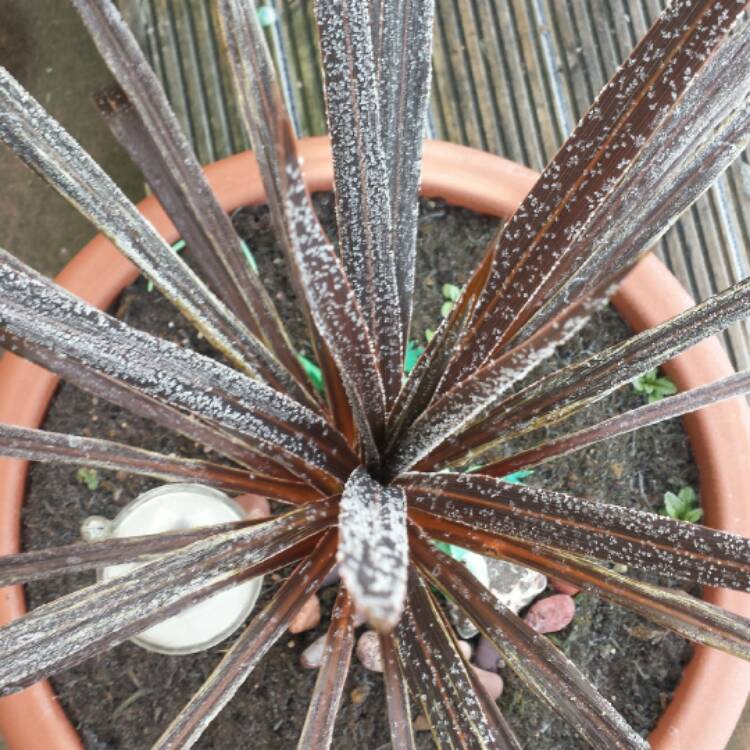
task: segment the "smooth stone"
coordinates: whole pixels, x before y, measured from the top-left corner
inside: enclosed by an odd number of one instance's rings
[[[375,672],[383,672],[383,663],[378,634],[373,630],[363,632],[357,642],[356,649],[356,655],[365,668]]]
[[[581,588],[574,585],[556,578],[550,578],[549,583],[552,589],[559,593],[574,596],[581,592]]]
[[[497,672],[504,664],[503,659],[496,649],[492,642],[484,636],[480,636],[478,644],[474,654],[474,663],[481,669],[492,672]]]
[[[479,632],[478,628],[475,625],[465,614],[462,610],[450,601],[447,606],[450,619],[459,637],[466,640],[474,638]]]
[[[296,634],[312,629],[319,624],[321,617],[321,611],[320,602],[316,594],[314,594],[308,598],[292,621],[289,627],[289,633]]]
[[[339,566],[338,563],[324,579],[321,584],[319,588],[321,589],[329,587],[339,582],[340,581]]]
[[[306,648],[302,653],[300,659],[301,665],[307,669],[315,669],[319,668],[322,661],[326,638],[326,634],[323,634]]]
[[[245,493],[234,498],[235,502],[241,506],[245,512],[248,519],[260,519],[270,517],[271,511],[269,502],[266,497],[250,493]]]
[[[486,558],[489,581],[489,588],[500,602],[516,614],[534,600],[547,586],[547,578],[543,575],[527,568],[503,561],[490,558]],[[460,609],[453,604],[449,604],[448,609],[450,617],[461,639],[471,639],[479,633],[478,629],[464,614]]]
[[[539,633],[550,633],[560,631],[570,624],[575,614],[575,603],[572,597],[566,594],[555,594],[535,602],[524,617],[524,621]]]
[[[350,694],[350,698],[353,704],[358,705],[362,704],[368,696],[371,688],[367,685],[362,685],[353,689]]]
[[[488,559],[488,568],[490,583],[490,588],[500,603],[516,614],[534,600],[547,587],[547,578],[536,571],[501,560]]]
[[[497,673],[484,670],[472,664],[474,673],[488,695],[493,701],[497,701],[502,695],[504,684],[502,678]]]
[[[431,731],[429,723],[426,717],[422,713],[414,719],[412,726],[415,732],[427,732]]]
[[[472,648],[471,644],[463,640],[458,640],[458,646],[464,658],[468,661],[471,659],[472,653]]]

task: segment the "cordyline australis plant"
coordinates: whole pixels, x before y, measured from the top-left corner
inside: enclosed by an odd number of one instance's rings
[[[225,463],[175,458],[116,443],[0,425],[0,451],[9,456],[123,470],[267,495],[291,507],[271,520],[35,551],[0,558],[0,586],[133,559],[146,562],[133,572],[58,599],[0,629],[0,691],[10,693],[105,650],[176,612],[242,580],[297,563],[268,605],[250,622],[203,686],[155,743],[157,748],[191,747],[338,560],[342,582],[299,747],[328,747],[351,656],[355,613],[360,612],[379,633],[393,745],[413,748],[409,696],[420,705],[440,746],[518,748],[519,742],[462,657],[435,593],[442,592],[467,613],[523,681],[596,748],[643,748],[647,746],[565,656],[500,603],[464,567],[431,544],[435,539],[522,564],[595,592],[692,640],[750,658],[750,622],[690,596],[615,573],[608,561],[710,586],[750,589],[750,540],[647,513],[502,481],[511,472],[750,390],[750,376],[739,374],[513,453],[509,440],[564,419],[750,312],[750,281],[744,281],[665,323],[524,386],[516,387],[558,344],[574,334],[636,259],[737,155],[750,137],[750,24],[737,0],[680,0],[671,4],[609,83],[507,225],[496,234],[468,284],[404,384],[402,366],[412,306],[421,142],[429,86],[432,4],[430,0],[319,0],[317,9],[334,164],[339,248],[325,238],[305,189],[293,133],[252,6],[243,0],[217,0],[216,9],[233,70],[240,108],[254,145],[276,230],[307,318],[310,338],[326,382],[323,396],[310,387],[268,294],[244,261],[237,236],[214,198],[151,70],[109,0],[73,0],[120,85],[97,99],[115,133],[139,165],[186,241],[201,278],[173,253],[103,172],[4,70],[0,76],[0,137],[118,245],[223,355],[223,363],[132,328],[74,298],[3,251],[0,278],[1,343],[79,386],[192,438],[226,459]]]

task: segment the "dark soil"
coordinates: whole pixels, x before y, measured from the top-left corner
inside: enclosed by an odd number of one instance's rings
[[[200,655],[173,657],[153,654],[127,643],[52,680],[66,711],[81,734],[87,750],[142,750],[150,745],[208,675],[231,641]],[[647,734],[666,705],[691,652],[688,644],[617,607],[582,593],[577,599],[577,615],[571,627],[553,637],[640,733]],[[698,483],[686,437],[676,419],[548,464],[526,481],[624,505],[652,509],[660,507],[663,492]],[[324,619],[316,631],[280,639],[197,746],[204,749],[229,750],[245,747],[273,750],[296,746],[316,674],[299,666],[300,653],[325,630],[335,592],[333,588],[322,592]],[[31,471],[28,497],[23,516],[25,548],[34,549],[77,541],[81,521],[91,513],[113,517],[124,504],[159,482],[99,471],[97,488],[92,490],[76,477],[76,467],[35,464]],[[463,284],[496,222],[435,201],[423,203],[417,275],[419,285],[412,338],[418,339],[439,320],[443,283]],[[45,429],[106,437],[164,452],[201,456],[202,448],[64,384],[53,401]],[[390,747],[381,676],[364,670],[354,659],[336,729],[334,748],[368,750]],[[500,704],[524,746],[538,750],[574,750],[586,746],[505,671],[506,688]],[[246,209],[235,215],[235,224],[251,248],[297,344],[304,350],[303,329],[265,209]],[[130,324],[202,350],[206,347],[158,292],[149,292],[141,279],[124,293],[115,312]],[[613,310],[606,309],[544,368],[555,368],[628,336],[628,329]],[[30,606],[36,606],[94,581],[94,574],[82,574],[29,585]],[[641,404],[641,397],[627,386],[573,422],[580,424]],[[332,213],[329,195],[316,197],[323,220],[330,227]],[[267,577],[262,601],[268,600],[281,576]],[[419,734],[418,747],[433,747],[429,735]]]

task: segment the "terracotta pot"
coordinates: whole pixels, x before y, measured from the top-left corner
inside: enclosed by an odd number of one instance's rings
[[[750,664],[714,650],[698,646],[672,701],[650,738],[657,750],[722,750],[729,739],[750,690]],[[737,399],[704,409],[684,419],[699,470],[706,524],[750,537],[750,515],[744,506],[745,491],[750,484],[750,410],[743,400]],[[485,213],[508,217],[534,184],[538,174],[507,160],[465,147],[434,141],[425,144],[422,194]],[[0,730],[13,750],[80,750],[81,743],[46,681],[0,701]],[[693,304],[693,300],[655,256],[646,257],[623,282],[614,300],[615,307],[635,330],[645,329],[671,317]],[[103,236],[96,236],[56,277],[60,284],[99,308],[107,308],[139,273]],[[40,426],[58,382],[54,375],[9,353],[0,360],[0,421],[30,426]],[[254,156],[246,152],[206,167],[207,176],[225,211],[265,200]],[[27,463],[0,458],[0,555],[19,551],[20,510],[24,497]],[[715,380],[732,372],[731,364],[716,338],[701,343],[664,367],[681,390]],[[322,136],[301,141],[306,183],[312,191],[332,189],[332,168],[328,139]],[[177,231],[152,196],[139,204],[140,211],[170,243],[177,240]],[[0,624],[23,615],[26,610],[21,586],[0,590]],[[750,617],[750,595],[724,590],[706,591],[706,600]]]

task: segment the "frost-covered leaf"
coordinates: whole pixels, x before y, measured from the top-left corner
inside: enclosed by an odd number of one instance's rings
[[[711,109],[713,77],[704,75],[712,52],[725,43],[726,34],[746,5],[745,0],[678,0],[670,4],[602,92],[506,226],[476,318],[477,331],[461,347],[452,371],[451,382],[459,381],[495,351],[503,348],[542,302],[542,293],[549,293],[548,281],[566,277],[575,265],[569,255],[574,247],[585,255],[591,250],[585,242],[575,247],[577,240],[583,241],[598,217],[620,216],[617,221],[643,225],[645,215],[618,214],[613,199],[620,197],[622,183],[652,143],[657,143],[665,127],[679,133],[677,122],[669,117],[682,103],[682,94],[692,88],[705,108],[688,114],[682,124],[710,137],[717,113]],[[666,141],[657,144],[662,157],[682,144]],[[647,169],[656,169],[666,162],[664,158],[650,162]],[[746,66],[735,59],[724,63]],[[730,100],[735,91],[733,82],[728,93]]]
[[[323,649],[322,660],[311,699],[302,733],[297,746],[298,750],[328,750],[332,742],[335,723],[348,674],[354,642],[354,606],[344,586],[341,586],[331,614],[331,620]]]
[[[297,504],[314,499],[319,496],[311,487],[299,482],[268,477],[242,469],[196,459],[188,459],[153,452],[120,443],[105,440],[39,430],[0,423],[0,455],[35,461],[72,464],[116,471],[123,471],[155,477],[167,482],[191,481],[232,492],[246,492],[260,494],[284,502]]]
[[[421,156],[430,87],[432,30],[435,0],[384,0],[380,3],[371,3],[371,16],[378,19],[373,24],[373,53],[379,87],[380,135],[389,182],[391,224],[388,239],[390,251],[394,258],[401,310],[401,320],[405,343],[408,338],[412,306],[418,211],[418,194],[421,172]]]
[[[408,375],[407,379],[389,416],[389,449],[393,450],[394,446],[400,441],[402,431],[412,423],[428,406],[445,374],[445,368],[472,315],[491,268],[494,248],[490,249],[485,255],[448,317],[442,320],[439,327],[429,338],[427,348]]]
[[[657,514],[579,498],[555,491],[530,487],[476,474],[441,474],[405,474],[398,482],[405,489],[409,506],[479,529],[495,533],[510,540],[522,540],[573,553],[616,562],[711,586],[721,586],[750,591],[750,540],[737,535],[670,519]]]
[[[472,460],[481,460],[482,452],[495,448],[513,436],[541,427],[556,424],[581,409],[603,398],[615,389],[668,360],[702,340],[723,330],[733,323],[750,316],[750,279],[746,279],[663,323],[539,379],[505,399],[499,399],[496,406],[473,426],[451,438],[417,468],[421,469],[460,459],[466,455],[472,456]]]
[[[281,479],[294,481],[296,477],[274,460],[258,452],[256,442],[235,432],[231,432],[172,406],[105,375],[86,368],[76,362],[58,354],[54,349],[54,341],[32,344],[0,329],[0,340],[5,348],[56,373],[66,381],[87,392],[137,415],[151,420],[165,428],[183,435],[211,450],[232,460],[253,473]]]
[[[353,466],[354,456],[342,437],[321,417],[269,387],[200,354],[136,330],[88,305],[32,271],[0,250],[0,291],[4,300],[0,312],[0,330],[41,347],[52,345],[55,355],[123,383],[156,399],[189,412],[229,430],[252,437],[260,449],[301,476],[322,484],[321,489],[336,492],[340,485],[330,471],[345,479]]]
[[[239,112],[251,141],[258,163],[274,227],[283,249],[296,295],[304,311],[312,346],[322,370],[328,404],[335,424],[346,437],[354,439],[355,421],[360,432],[368,433],[361,409],[356,421],[346,397],[352,398],[351,387],[344,388],[343,378],[352,365],[348,360],[343,370],[340,359],[329,350],[336,342],[318,330],[302,283],[298,257],[293,246],[287,216],[285,212],[286,183],[282,183],[284,171],[291,163],[296,171],[302,170],[294,146],[296,140],[261,27],[253,3],[236,0],[218,0],[216,6],[219,29],[230,60],[233,81],[239,104]],[[324,237],[323,229],[316,229]]]
[[[556,348],[573,336],[587,321],[592,311],[602,304],[602,295],[589,299],[585,299],[578,305],[570,307],[566,314],[539,331],[520,345],[486,365],[442,396],[438,398],[408,426],[397,442],[389,459],[389,468],[395,474],[410,468],[451,437],[479,420],[505,399],[511,388],[552,354]]]
[[[17,82],[4,68],[0,67],[0,139],[7,143],[22,160],[68,200],[105,235],[157,285],[161,292],[183,312],[213,345],[225,354],[240,368],[259,375],[285,392],[298,390],[294,380],[259,340],[251,334],[156,232],[114,183],[80,146]]]
[[[461,544],[483,555],[507,560],[533,569],[549,577],[555,577],[594,593],[692,641],[717,648],[750,661],[750,620],[727,611],[677,589],[661,587],[620,574],[601,564],[574,554],[522,540],[508,540],[497,533],[480,530],[419,511],[410,510],[415,520],[431,537],[455,544]]]
[[[741,395],[750,393],[750,372],[745,371],[679,394],[669,399],[651,403],[572,433],[540,442],[532,447],[493,462],[482,467],[480,473],[502,478],[508,474],[581,449],[601,441],[698,410],[708,405]]]
[[[57,599],[0,628],[0,696],[13,693],[44,677],[74,665],[112,647],[152,625],[227,587],[274,569],[285,551],[334,522],[335,501],[327,500],[289,513],[253,527],[229,532],[203,540],[157,558],[120,577],[95,584]]]
[[[349,477],[342,495],[339,522],[340,539],[338,556],[341,576],[358,610],[366,616],[371,625],[381,632],[388,632],[393,628],[401,615],[406,594],[408,558],[405,497],[402,488],[383,486],[371,477],[361,466]]]
[[[601,750],[646,750],[649,746],[602,696],[570,660],[546,637],[537,633],[518,616],[505,606],[462,565],[431,546],[426,536],[416,530],[411,530],[411,545],[423,574],[448,597],[465,611],[494,645],[508,666],[521,678],[523,682],[556,712],[594,748]]]
[[[714,54],[622,177],[620,185],[599,210],[590,215],[588,228],[570,246],[566,272],[553,274],[545,288],[536,294],[545,303],[518,335],[523,337],[556,314],[585,290],[605,278],[619,274],[635,262],[714,181],[741,153],[750,139],[750,18],[739,21],[731,35]]]
[[[369,334],[364,317],[339,259],[323,232],[315,215],[300,172],[291,137],[287,137],[280,147],[285,168],[282,178],[284,189],[284,208],[292,250],[299,270],[299,279],[311,313],[318,329],[325,339],[338,367],[351,407],[368,464],[378,464],[385,433],[385,393],[374,342]]]
[[[334,565],[336,541],[335,533],[329,532],[321,540],[312,554],[300,562],[262,611],[256,615],[222,659],[206,681],[153,746],[151,750],[187,750],[194,745],[211,722],[235,694],[261,659],[288,628],[292,620],[308,599],[311,591],[315,591]]]
[[[401,316],[401,304],[396,273],[395,244],[391,242],[392,230],[389,173],[381,136],[380,93],[372,47],[372,33],[368,3],[364,0],[316,0],[316,12],[324,73],[327,117],[332,146],[338,235],[344,268],[376,347],[388,406],[392,404],[401,387],[401,365],[406,337]],[[414,186],[402,200],[413,205],[417,202]],[[381,75],[385,75],[390,59],[379,60]],[[383,45],[389,47],[392,42],[388,29],[384,29]],[[410,134],[399,131],[391,136],[401,138]],[[408,12],[403,6],[398,13]],[[421,130],[421,122],[414,124]]]
[[[412,566],[409,575],[409,587],[407,603],[404,614],[392,635],[397,657],[413,698],[428,720],[436,744],[440,747],[485,750],[522,750],[520,745],[494,702],[483,699],[484,690],[477,691],[469,668],[460,651],[453,630],[421,577]]]
[[[400,666],[393,633],[378,636],[379,640],[383,665],[383,675],[392,745],[401,750],[416,750],[408,691],[408,687]]]
[[[0,587],[42,579],[78,571],[87,570],[106,565],[130,562],[187,546],[196,541],[258,523],[246,520],[184,531],[169,532],[135,537],[111,538],[90,542],[83,542],[8,555],[0,556]]]
[[[112,87],[96,97],[96,102],[115,135],[142,172],[189,248],[190,252],[215,294],[219,295],[255,336],[261,339],[301,385],[306,381],[277,312],[258,276],[246,262],[240,240],[213,193],[190,144],[181,129],[164,91],[136,41],[111,0],[75,0],[75,4],[102,56],[122,88]]]

